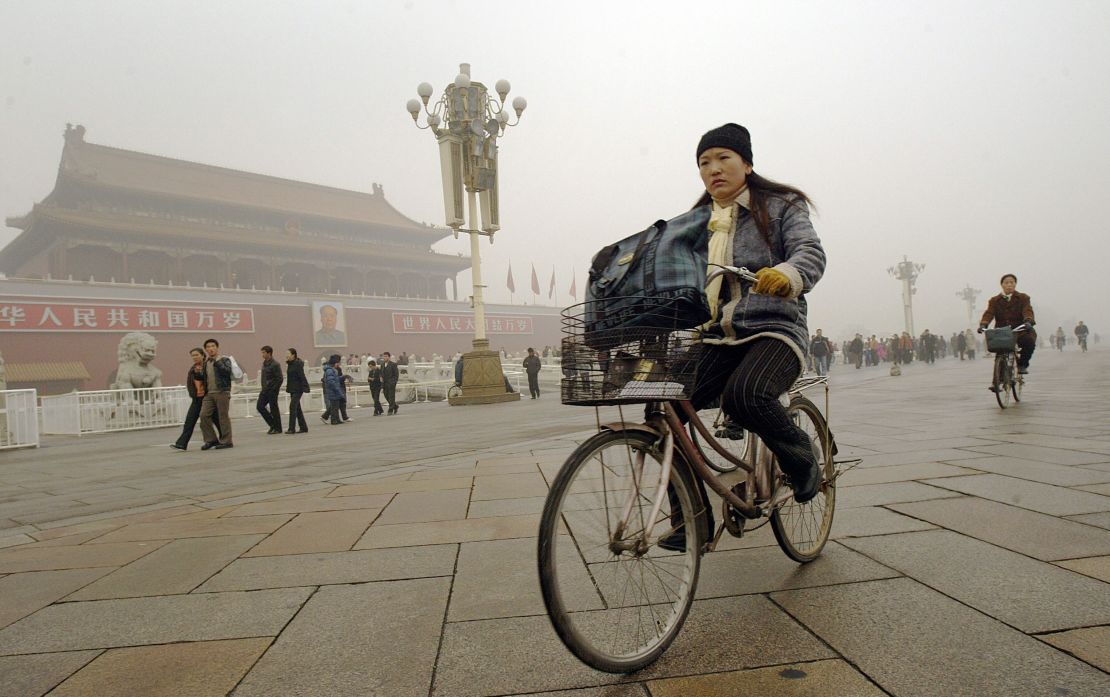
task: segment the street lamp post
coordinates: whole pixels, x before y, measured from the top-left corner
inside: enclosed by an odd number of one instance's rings
[[[472,350],[463,356],[462,396],[450,398],[451,405],[480,404],[519,400],[519,393],[506,391],[499,353],[490,349],[486,333],[479,241],[480,236],[485,235],[492,241],[494,233],[500,229],[498,196],[497,139],[505,134],[506,129],[517,125],[527,104],[523,97],[516,97],[511,104],[517,119],[512,122],[505,103],[511,84],[503,79],[494,84],[498,99],[491,98],[484,84],[470,80],[470,64],[463,63],[454,81],[446,87],[442,96],[429,108],[429,101],[433,93],[432,85],[425,82],[416,87],[419,99],[410,99],[406,107],[418,128],[431,130],[439,146],[446,220],[456,236],[463,231],[470,235],[475,336]],[[426,126],[419,123],[421,110],[425,115]]]
[[[925,269],[925,265],[912,263],[904,256],[903,261],[894,266],[887,269],[889,274],[903,283],[903,302],[906,332],[912,337],[916,336],[914,330],[912,308],[912,297],[916,292],[915,282],[920,272]]]
[[[978,289],[973,289],[969,284],[965,284],[965,288],[955,294],[967,303],[968,323],[969,328],[974,326],[974,313],[975,301],[977,297],[982,291]]]

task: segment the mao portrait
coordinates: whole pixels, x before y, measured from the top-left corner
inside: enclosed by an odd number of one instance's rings
[[[316,301],[312,302],[313,314],[314,346],[318,348],[325,347],[343,347],[347,346],[344,311],[342,303],[329,301]]]

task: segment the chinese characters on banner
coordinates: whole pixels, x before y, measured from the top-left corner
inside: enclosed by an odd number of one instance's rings
[[[158,332],[208,332],[254,333],[253,310],[248,308],[160,306],[60,302],[56,303],[11,301],[0,299],[0,332],[13,331],[27,331],[126,332],[135,331]]]
[[[408,312],[393,312],[392,316],[394,333],[450,333],[473,334],[475,327],[473,315]],[[533,334],[533,322],[531,317],[499,316],[486,316],[485,320],[487,334]]]

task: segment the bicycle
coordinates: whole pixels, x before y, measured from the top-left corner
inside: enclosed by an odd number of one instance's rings
[[[803,377],[789,390],[788,414],[807,434],[824,477],[817,498],[799,505],[774,456],[753,432],[734,439],[735,427],[717,419],[717,409],[696,412],[689,399],[701,343],[696,331],[672,331],[666,328],[596,329],[597,312],[586,303],[564,310],[563,362],[571,376],[561,382],[562,403],[596,407],[599,431],[576,448],[552,481],[541,517],[537,553],[541,590],[547,612],[559,638],[576,657],[595,669],[616,673],[634,672],[652,663],[666,650],[682,628],[694,598],[702,555],[715,549],[725,531],[736,537],[769,523],[781,549],[801,564],[817,559],[828,538],[835,510],[837,467],[860,460],[834,461],[836,447],[825,416],[801,391],[823,385],[828,413],[828,378]],[[721,522],[714,532],[705,485],[721,498]],[[644,422],[625,421],[623,409],[628,404],[644,404]],[[620,421],[601,423],[600,406],[618,406]],[[659,319],[669,311],[666,299],[645,311]],[[745,268],[724,267],[744,280],[753,278]]]
[[[1007,409],[1012,401],[1019,404],[1024,383],[1024,377],[1018,370],[1018,358],[1020,350],[1016,343],[1016,334],[1026,330],[1028,325],[1023,324],[1016,327],[1000,327],[985,330],[987,351],[995,353],[992,377],[992,383],[989,389],[993,392],[1000,408]]]

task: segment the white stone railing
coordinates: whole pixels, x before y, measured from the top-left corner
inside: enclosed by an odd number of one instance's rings
[[[18,390],[0,390],[0,450],[5,449],[39,446],[39,427],[37,411],[37,391],[33,389],[20,389]]]
[[[184,386],[75,392],[64,395],[41,397],[43,433],[60,434],[76,434],[112,432],[164,427],[182,423],[191,401]]]

